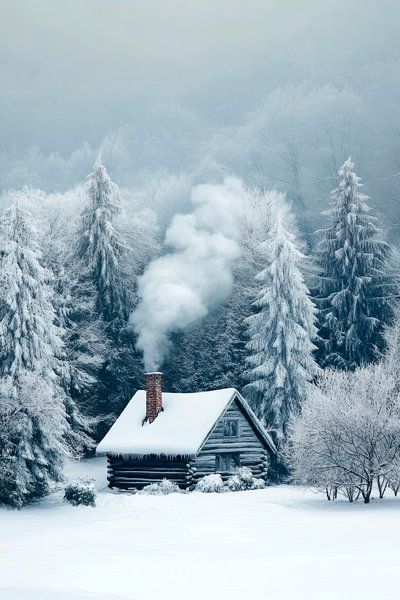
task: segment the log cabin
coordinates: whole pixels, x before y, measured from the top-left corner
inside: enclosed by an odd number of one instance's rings
[[[97,454],[107,455],[109,487],[121,490],[135,490],[166,478],[175,482],[183,489],[192,489],[200,478],[211,473],[220,473],[225,481],[239,465],[250,467],[255,476],[267,480],[269,463],[276,450],[272,440],[240,393],[233,388],[195,393],[166,393],[162,391],[162,373],[155,372],[146,374],[146,390],[138,390],[96,449]]]

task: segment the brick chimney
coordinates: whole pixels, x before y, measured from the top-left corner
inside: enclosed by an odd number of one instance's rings
[[[146,380],[146,421],[152,423],[160,412],[163,410],[162,403],[162,372],[151,372],[145,374]]]

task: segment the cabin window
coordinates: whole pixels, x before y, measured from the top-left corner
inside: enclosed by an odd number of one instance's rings
[[[233,473],[240,464],[240,453],[225,453],[223,454],[216,454],[216,472],[224,472]]]
[[[226,419],[224,422],[224,437],[238,437],[239,433],[239,420],[237,419]]]

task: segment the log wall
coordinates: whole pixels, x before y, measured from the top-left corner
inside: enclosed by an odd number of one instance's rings
[[[128,490],[131,489],[140,489],[147,485],[160,481],[165,478],[173,481],[183,488],[187,487],[187,478],[189,466],[189,459],[182,457],[172,458],[152,456],[135,458],[127,456],[112,456],[108,455],[108,477],[109,487]]]
[[[192,468],[189,473],[190,477],[190,485],[193,486],[202,477],[210,473],[216,472],[216,455],[225,453],[240,454],[240,465],[249,467],[255,476],[266,480],[269,461],[269,453],[266,449],[263,443],[242,411],[238,402],[235,399],[228,408],[224,415],[217,423],[206,439],[195,460]],[[239,435],[236,437],[224,436],[224,420],[229,418],[238,419],[239,423]],[[231,477],[232,471],[219,471],[224,481]]]

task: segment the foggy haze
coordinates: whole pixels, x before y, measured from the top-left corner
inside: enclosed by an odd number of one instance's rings
[[[112,129],[140,119],[152,102],[174,101],[204,111],[214,122],[229,123],[243,110],[254,109],[275,87],[306,80],[321,83],[349,84],[354,71],[371,62],[399,60],[398,32],[400,23],[398,5],[395,0],[324,0],[301,2],[293,0],[202,0],[147,0],[143,2],[132,0],[2,0],[0,9],[1,145],[15,144],[25,146],[38,143],[46,152],[71,151],[86,141],[95,146]]]
[[[230,0],[147,0],[143,2],[116,0],[18,0],[2,0],[0,12],[0,188],[4,190],[30,185],[48,192],[65,192],[86,178],[99,150],[111,175],[124,190],[128,204],[151,206],[164,230],[176,212],[189,210],[191,186],[205,183],[220,184],[226,176],[239,176],[246,185],[285,191],[300,216],[300,225],[306,234],[313,230],[336,182],[338,166],[351,154],[373,205],[383,219],[389,237],[397,238],[400,159],[398,136],[400,128],[400,12],[396,0],[325,0],[301,2],[290,0],[253,0],[249,2]]]

